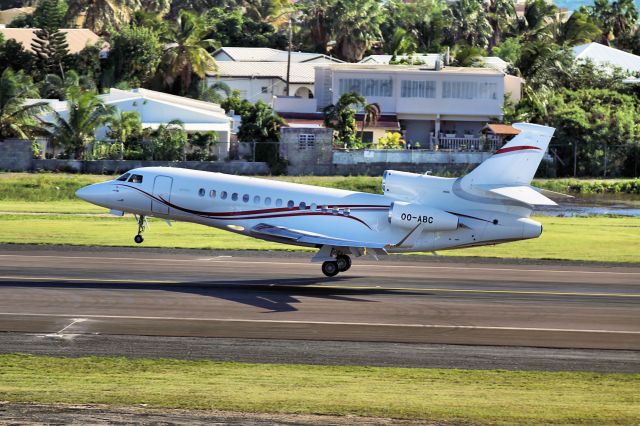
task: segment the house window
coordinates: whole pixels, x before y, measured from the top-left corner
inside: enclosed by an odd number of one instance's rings
[[[268,88],[267,86],[263,86],[262,88],[261,86],[261,93],[265,94],[268,93]]]
[[[353,78],[339,79],[339,90],[341,95],[350,92],[356,92],[366,97],[391,97],[393,90],[393,83],[392,79]]]
[[[460,99],[497,99],[497,83],[482,83],[467,81],[445,81],[443,84],[443,98]]]
[[[298,139],[298,149],[300,150],[313,149],[315,146],[315,134],[299,134]]]
[[[436,86],[435,81],[423,81],[403,80],[401,83],[401,97],[406,98],[435,98]]]

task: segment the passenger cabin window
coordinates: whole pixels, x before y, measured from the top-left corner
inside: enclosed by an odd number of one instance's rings
[[[204,197],[206,192],[204,188],[200,188],[198,192],[198,194],[200,197]]]
[[[127,181],[130,175],[130,173],[126,173],[115,179],[118,181]]]
[[[283,202],[283,200],[281,199],[277,199],[276,202],[276,207],[278,207],[282,206]]]
[[[254,196],[254,204],[260,204],[261,199],[260,196],[256,196],[258,195]]]
[[[221,194],[221,199],[224,199],[222,200],[226,199],[228,195],[226,191],[222,191]]]
[[[232,198],[233,201],[237,201],[238,199],[238,193],[233,193],[231,198]]]
[[[134,174],[129,178],[128,182],[133,183],[142,183],[143,179],[143,176],[141,175]]]
[[[288,209],[289,208],[293,208],[295,204],[293,200],[289,200],[287,204]]]
[[[271,204],[271,199],[270,197],[266,197],[264,201],[266,206],[270,206]]]
[[[305,210],[306,208],[306,204],[305,202],[301,202],[299,205],[299,209],[301,210]]]
[[[248,203],[250,199],[250,196],[248,194],[244,194],[243,197],[243,201],[244,203]]]
[[[211,197],[209,198],[216,198],[216,190],[210,190],[209,196]]]

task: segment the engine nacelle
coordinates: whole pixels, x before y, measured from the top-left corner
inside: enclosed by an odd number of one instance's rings
[[[413,200],[419,196],[421,184],[421,179],[422,175],[406,172],[390,170],[386,170],[383,175],[382,188],[384,194],[405,200]]]
[[[457,216],[446,212],[439,209],[417,204],[413,204],[399,201],[396,201],[391,204],[388,217],[389,221],[392,225],[408,229],[412,229],[421,224],[423,231],[441,232],[442,231],[452,231],[457,229],[459,220]]]

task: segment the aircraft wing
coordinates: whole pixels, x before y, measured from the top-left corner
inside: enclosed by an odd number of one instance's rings
[[[556,203],[533,188],[529,186],[505,186],[495,187],[486,185],[482,185],[483,189],[494,194],[507,198],[531,205],[557,205]]]
[[[250,235],[260,238],[279,242],[304,245],[313,246],[327,246],[355,248],[384,249],[385,243],[374,243],[362,241],[358,241],[331,237],[320,234],[261,223],[250,229]]]

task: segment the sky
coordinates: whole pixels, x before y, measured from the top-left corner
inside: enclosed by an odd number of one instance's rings
[[[578,9],[581,5],[586,5],[588,6],[593,4],[593,0],[552,0],[556,5],[562,8],[565,8],[571,11]],[[640,10],[640,0],[635,0],[636,5]]]

